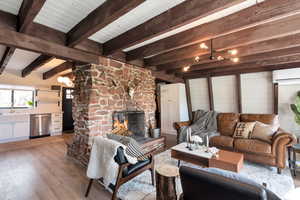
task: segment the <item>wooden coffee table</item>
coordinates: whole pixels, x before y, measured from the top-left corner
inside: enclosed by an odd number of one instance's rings
[[[224,150],[219,150],[218,155],[218,157],[212,157],[212,155],[213,154],[204,152],[203,149],[199,149],[191,151],[186,148],[186,143],[181,143],[171,148],[171,157],[178,160],[179,162],[182,161],[188,162],[197,165],[204,167],[211,167],[218,168],[235,172],[239,172],[240,170],[243,166],[243,162],[244,158],[243,154]]]

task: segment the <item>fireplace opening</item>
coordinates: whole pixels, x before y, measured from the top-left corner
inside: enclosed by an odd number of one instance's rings
[[[142,111],[117,111],[113,113],[113,130],[112,132],[117,134],[124,135],[131,135],[135,136],[144,137],[146,136],[145,127],[145,113]]]

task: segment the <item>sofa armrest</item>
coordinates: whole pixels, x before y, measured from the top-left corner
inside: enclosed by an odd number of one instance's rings
[[[272,145],[273,147],[278,145],[279,144],[281,140],[286,139],[287,139],[288,142],[284,144],[288,147],[291,146],[296,143],[297,143],[297,141],[296,136],[281,129],[279,129],[274,135],[272,139]]]
[[[272,143],[272,153],[276,158],[276,162],[278,167],[283,168],[285,168],[286,156],[286,151],[287,147],[291,146],[296,143],[296,138],[293,134],[289,133],[286,132],[281,129],[279,129],[277,133],[273,136]]]
[[[186,121],[182,122],[176,122],[174,123],[174,127],[177,131],[180,130],[181,127],[187,126],[191,125],[191,121]]]
[[[179,143],[180,133],[180,129],[183,127],[191,125],[191,121],[185,121],[183,122],[175,122],[174,125],[175,130],[176,128],[177,134],[177,145]]]

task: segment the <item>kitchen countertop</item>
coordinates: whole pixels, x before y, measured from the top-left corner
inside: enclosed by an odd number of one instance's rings
[[[14,116],[18,115],[16,116],[24,115],[39,114],[53,114],[58,113],[60,114],[64,112],[30,112],[26,113],[22,112],[24,113],[18,112],[9,112],[7,113],[0,113],[0,116]]]

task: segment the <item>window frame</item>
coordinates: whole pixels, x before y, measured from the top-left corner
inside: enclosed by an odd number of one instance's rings
[[[35,90],[26,89],[22,89],[8,88],[1,88],[0,86],[0,90],[10,90],[12,92],[10,100],[11,100],[11,106],[9,107],[1,107],[0,105],[0,109],[33,109],[35,106]],[[32,92],[32,99],[33,105],[30,107],[15,107],[14,104],[14,95],[15,91],[28,91]]]

